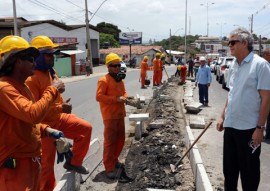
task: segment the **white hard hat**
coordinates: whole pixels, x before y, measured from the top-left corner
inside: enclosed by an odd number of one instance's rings
[[[199,59],[199,61],[206,61],[206,58],[203,56],[202,55]]]

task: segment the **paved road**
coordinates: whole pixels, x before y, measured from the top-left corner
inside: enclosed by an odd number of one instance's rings
[[[215,127],[216,127],[216,119],[218,119],[225,104],[225,101],[227,97],[228,91],[223,89],[219,83],[215,79],[215,75],[213,75],[213,82],[209,90],[209,107],[205,107],[198,115],[204,116],[206,123],[211,120],[213,120],[213,124],[202,137],[197,144],[200,150],[201,155],[207,172],[214,189],[215,191],[219,187],[223,188],[223,176],[222,172],[223,140],[223,132],[218,132]],[[261,167],[261,180],[260,185],[258,191],[270,191],[270,186],[269,182],[270,178],[270,167],[269,163],[270,155],[270,142],[262,142]],[[194,89],[194,100],[198,100],[198,89]],[[196,137],[201,130],[193,130],[194,137]],[[239,190],[242,190],[240,182],[239,180]]]

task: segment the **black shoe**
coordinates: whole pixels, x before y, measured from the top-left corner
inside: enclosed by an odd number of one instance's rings
[[[116,179],[120,178],[122,172],[122,168],[115,168],[114,170],[110,172],[106,172],[106,174],[107,178],[115,180]]]
[[[72,170],[80,174],[89,174],[89,172],[88,168],[87,168],[83,166],[77,166],[70,164],[72,163],[66,162],[65,163],[63,166],[66,170]]]
[[[122,163],[118,162],[117,162],[115,166],[116,169],[123,168],[126,166]]]
[[[134,178],[129,177],[126,173],[124,167],[123,169],[120,176],[118,180],[120,183],[128,183],[134,181]]]

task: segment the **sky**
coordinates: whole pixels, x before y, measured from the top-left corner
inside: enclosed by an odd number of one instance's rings
[[[240,25],[250,30],[250,19],[253,14],[253,32],[264,37],[270,38],[270,0],[214,0],[210,1],[200,0],[187,0],[187,10],[186,7],[186,0],[107,0],[87,0],[88,5],[90,24],[95,26],[97,23],[104,22],[114,24],[123,32],[142,32],[143,43],[151,40],[160,41],[168,38],[172,35],[178,36],[191,35],[201,35],[205,36],[207,33],[207,19],[209,24],[208,31],[208,36],[228,36],[231,31]],[[16,9],[17,17],[23,17],[29,21],[42,20],[51,20],[62,21],[68,25],[79,24],[85,24],[85,0],[16,0]],[[0,0],[0,18],[5,17],[13,17],[13,9],[12,0]],[[187,17],[187,22],[184,21]]]

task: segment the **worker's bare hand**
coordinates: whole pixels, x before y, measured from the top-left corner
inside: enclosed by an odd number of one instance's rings
[[[52,86],[56,87],[60,93],[63,93],[65,90],[65,86],[63,82],[61,82],[63,81],[58,79],[58,78],[55,78],[52,83]]]
[[[69,103],[71,99],[71,98],[67,99],[62,105],[62,112],[65,113],[71,113],[72,109],[72,104]]]
[[[263,137],[264,129],[259,129],[257,127],[253,133],[252,138],[255,146],[260,145],[263,139]]]
[[[118,98],[117,96],[117,102],[125,102],[126,100],[127,99],[123,96],[119,96]]]
[[[220,130],[220,132],[224,130],[223,123],[224,121],[221,117],[217,122],[217,123],[216,127],[219,132]]]

